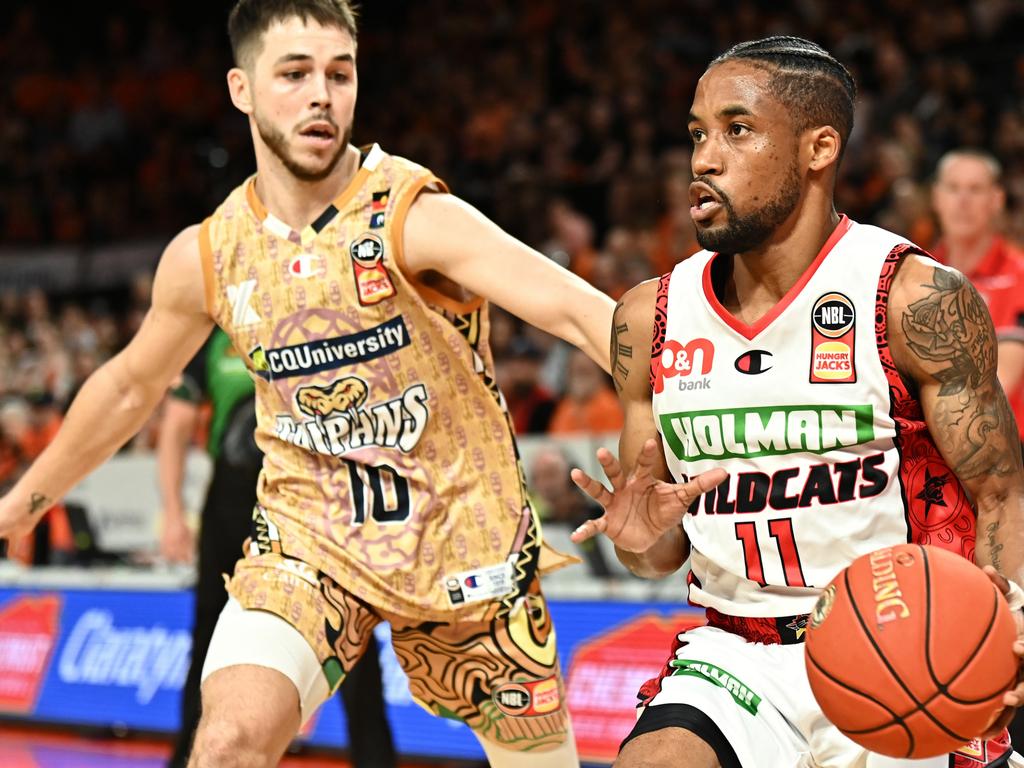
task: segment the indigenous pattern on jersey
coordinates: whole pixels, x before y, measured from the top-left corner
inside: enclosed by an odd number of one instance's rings
[[[801,615],[811,610],[820,589],[854,558],[883,546],[908,541],[943,546],[973,560],[975,516],[964,489],[940,455],[926,428],[922,411],[895,368],[888,346],[887,315],[889,289],[900,259],[920,250],[883,229],[855,224],[844,217],[817,257],[785,297],[752,326],[739,321],[724,308],[712,289],[721,270],[718,255],[703,251],[683,262],[661,281],[652,360],[653,407],[670,470],[679,481],[718,466],[729,472],[728,480],[693,503],[682,523],[692,545],[690,599],[708,608],[712,624],[728,626],[727,617],[787,617],[784,628],[773,621],[757,630],[762,642],[783,642],[791,622],[793,640],[802,635]]]
[[[420,192],[446,189],[433,173],[372,146],[348,187],[311,226],[297,233],[265,210],[255,192],[255,178],[235,190],[203,226],[201,236],[209,311],[246,357],[257,391],[257,441],[265,456],[249,558],[237,567],[233,584],[240,593],[250,565],[258,572],[260,555],[280,552],[327,574],[358,599],[412,618],[441,620],[454,614],[482,617],[493,599],[513,600],[532,580],[538,568],[540,533],[527,499],[509,419],[493,379],[486,307],[481,299],[459,303],[402,273],[402,230],[409,207]]]
[[[420,622],[367,604],[327,575],[302,562],[270,552],[244,561],[243,578],[233,580],[235,596],[243,605],[269,611],[291,620],[311,645],[322,666],[330,691],[334,692],[373,639],[373,628],[382,621],[390,622],[392,646],[409,680],[410,691],[419,705],[436,715],[464,722],[480,736],[510,749],[542,751],[562,744],[569,727],[565,691],[556,653],[556,638],[549,610],[537,578],[526,584],[519,600],[488,602],[486,612],[479,620],[451,619],[446,622]]]

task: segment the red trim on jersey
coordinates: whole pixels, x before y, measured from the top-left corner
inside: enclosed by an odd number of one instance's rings
[[[652,337],[651,362],[649,374],[652,390],[654,390],[656,377],[654,367],[655,362],[659,359],[665,345],[667,330],[668,292],[672,273],[670,272],[660,276],[656,298],[654,326]]]
[[[727,325],[747,339],[752,340],[775,320],[795,299],[816,272],[827,256],[843,236],[850,230],[852,223],[844,213],[835,229],[824,244],[818,254],[799,279],[775,305],[753,325],[749,325],[736,318],[721,303],[715,294],[711,277],[712,265],[719,254],[715,253],[708,261],[705,267],[702,281],[704,293],[712,309]]]
[[[900,262],[908,254],[927,254],[911,244],[901,244],[892,250],[884,262],[879,279],[876,300],[875,325],[878,354],[889,385],[890,413],[895,423],[894,443],[900,458],[898,474],[908,529],[908,542],[934,545],[958,554],[973,562],[976,536],[976,518],[966,492],[956,476],[942,457],[927,427],[920,402],[911,394],[893,361],[888,340],[888,300],[892,282]]]
[[[671,675],[672,671],[671,662],[676,659],[678,650],[688,643],[683,639],[683,634],[679,634],[673,640],[671,652],[665,664],[657,676],[648,680],[640,686],[637,696],[639,701],[638,708],[647,706],[653,698],[654,698],[661,692],[663,679]]]

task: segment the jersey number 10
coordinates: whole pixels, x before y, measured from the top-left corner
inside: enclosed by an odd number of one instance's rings
[[[363,525],[368,516],[379,523],[396,523],[405,522],[411,514],[409,485],[407,480],[391,467],[387,465],[371,466],[346,460],[349,470],[353,509],[353,525]]]

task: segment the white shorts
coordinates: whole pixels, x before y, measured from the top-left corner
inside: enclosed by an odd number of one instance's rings
[[[704,739],[716,751],[724,768],[732,768],[736,763],[722,758],[730,746],[742,768],[947,768],[951,763],[949,756],[920,760],[898,760],[870,753],[849,739],[825,718],[811,693],[805,669],[803,643],[780,645],[757,644],[720,629],[702,626],[679,635],[680,646],[671,669],[660,681],[660,689],[641,710],[637,726],[629,738],[665,727],[684,727]],[[979,768],[986,763],[970,761]]]
[[[237,665],[256,665],[279,671],[294,684],[299,696],[302,724],[306,721],[328,697],[330,693],[327,681],[314,651],[300,632],[285,620],[267,611],[243,609],[235,598],[230,596],[217,621],[203,667],[202,681],[218,670]]]

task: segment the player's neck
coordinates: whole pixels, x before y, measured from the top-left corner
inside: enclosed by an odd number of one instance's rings
[[[987,232],[979,235],[955,237],[946,236],[944,240],[945,250],[945,260],[948,265],[968,276],[973,273],[991,247],[996,235]]]
[[[258,158],[257,164],[256,193],[266,210],[295,230],[300,231],[318,218],[332,201],[340,195],[351,181],[359,166],[360,154],[358,149],[350,144],[330,175],[319,181],[305,181],[298,178],[282,164],[278,157]]]
[[[807,215],[806,211],[793,215],[760,249],[736,255],[734,260],[732,282],[738,306],[745,306],[751,301],[759,303],[763,301],[769,306],[782,299],[813,262],[840,222],[840,217],[830,205],[828,211],[816,216]]]

